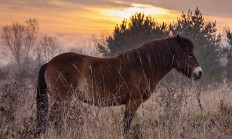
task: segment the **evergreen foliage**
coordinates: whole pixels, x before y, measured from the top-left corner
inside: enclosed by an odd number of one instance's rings
[[[220,49],[221,35],[216,34],[217,30],[216,26],[216,22],[210,22],[206,21],[200,10],[197,8],[193,13],[190,9],[187,13],[182,12],[182,15],[177,20],[177,22],[174,22],[168,26],[166,23],[159,24],[150,16],[146,16],[141,13],[137,13],[131,17],[129,21],[124,19],[121,24],[116,26],[114,30],[113,35],[106,38],[107,46],[105,46],[98,44],[98,48],[99,52],[103,54],[103,56],[112,56],[129,49],[135,48],[142,45],[147,41],[157,39],[173,36],[179,35],[188,38],[192,40],[195,46],[195,54],[202,67],[206,78],[214,79],[219,80],[223,71],[223,67],[220,63],[221,47]]]
[[[117,54],[123,51],[141,46],[143,44],[147,41],[150,40],[163,38],[168,36],[168,32],[166,23],[160,24],[159,24],[153,20],[155,19],[151,18],[151,16],[145,16],[145,15],[141,13],[137,13],[131,17],[129,21],[127,20],[123,20],[121,24],[116,26],[113,32],[113,35],[106,38],[107,46],[103,46],[99,44],[98,45],[99,52],[103,54],[103,56],[112,56]]]

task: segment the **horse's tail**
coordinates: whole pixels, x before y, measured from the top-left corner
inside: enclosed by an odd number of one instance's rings
[[[41,132],[45,133],[47,125],[48,109],[48,98],[47,89],[47,85],[45,81],[45,72],[47,67],[47,63],[43,65],[42,66],[39,71],[38,79],[37,92],[36,98],[37,108],[37,128],[39,132]]]

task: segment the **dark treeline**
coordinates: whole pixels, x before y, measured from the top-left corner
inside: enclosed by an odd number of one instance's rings
[[[223,48],[220,46],[221,42],[221,34],[217,34],[217,30],[216,21],[212,22],[206,21],[200,10],[198,8],[194,11],[189,10],[187,13],[182,12],[181,16],[177,20],[170,24],[164,23],[161,24],[155,21],[155,19],[150,16],[146,16],[141,13],[137,13],[128,20],[127,19],[123,20],[121,24],[116,26],[113,32],[112,36],[108,36],[106,39],[106,45],[104,46],[99,43],[98,48],[99,52],[103,54],[103,56],[112,56],[117,54],[123,51],[140,46],[147,41],[154,39],[159,39],[167,37],[175,36],[178,34],[181,36],[187,37],[193,41],[195,45],[195,54],[202,67],[204,71],[204,75],[205,79],[216,81],[222,81],[222,79],[232,80],[232,51],[229,47],[227,48]],[[232,33],[227,29],[227,40],[230,46],[232,46]],[[228,63],[225,65],[222,64],[221,59],[227,59]]]

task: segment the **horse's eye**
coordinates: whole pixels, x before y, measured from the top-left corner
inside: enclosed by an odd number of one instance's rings
[[[192,57],[194,55],[191,53],[187,56]]]

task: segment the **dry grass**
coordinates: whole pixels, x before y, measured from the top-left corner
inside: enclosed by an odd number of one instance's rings
[[[134,139],[189,139],[222,139],[232,138],[232,99],[231,84],[227,83],[222,83],[216,87],[213,85],[203,86],[196,84],[183,84],[175,82],[169,84],[163,81],[164,82],[160,83],[152,97],[140,107],[133,120],[131,130],[127,138]],[[51,125],[46,133],[39,138],[46,139],[51,139],[55,138],[59,139],[67,138],[90,139],[114,139],[123,138],[122,131],[123,106],[111,107],[104,107],[102,108],[90,106],[74,99],[65,118],[64,130],[61,136],[57,135],[56,131]],[[0,138],[34,138],[35,128],[35,119],[36,115],[35,106],[35,84],[31,81],[26,80],[14,81],[8,81],[1,82],[0,103]],[[201,112],[197,98],[197,93],[201,92],[200,98],[203,111]]]

